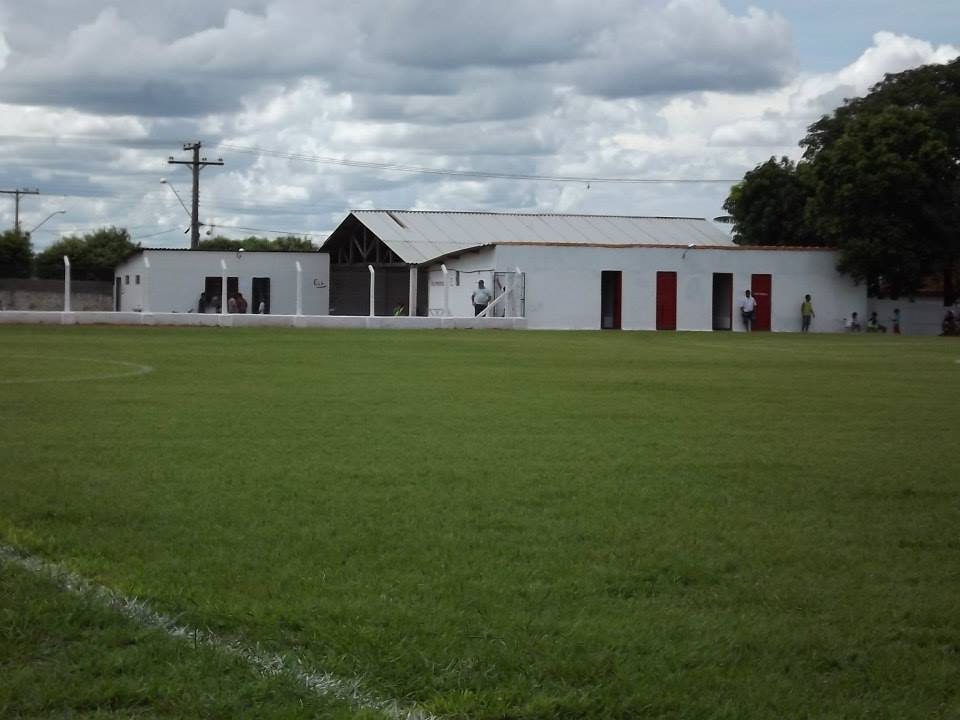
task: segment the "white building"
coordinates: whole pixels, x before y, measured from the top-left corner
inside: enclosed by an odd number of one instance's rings
[[[225,291],[227,298],[241,292],[248,304],[247,313],[258,313],[262,301],[265,314],[292,315],[297,312],[298,283],[302,315],[327,315],[329,311],[329,255],[319,252],[290,252],[216,251],[173,249],[142,249],[115,269],[114,310],[126,312],[136,311],[158,313],[189,313],[198,311],[201,292],[206,298],[206,313],[216,313]]]
[[[800,330],[800,302],[810,293],[816,313],[812,330],[838,332],[854,311],[864,318],[867,308],[867,289],[836,272],[836,252],[828,249],[736,246],[727,234],[704,219],[567,215],[373,210],[352,212],[329,237],[322,249],[331,254],[331,313],[364,316],[370,311],[368,266],[375,274],[375,315],[403,314],[473,316],[470,298],[480,279],[502,300],[490,310],[494,316],[525,316],[529,328],[584,329],[743,330],[736,307],[748,288],[758,300],[755,330],[792,331]]]

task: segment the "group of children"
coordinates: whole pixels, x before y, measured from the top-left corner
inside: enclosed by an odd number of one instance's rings
[[[866,332],[872,332],[887,333],[887,327],[879,322],[878,313],[873,310],[866,324]],[[893,334],[901,334],[901,314],[899,308],[895,308],[890,319]],[[852,332],[858,332],[864,329],[860,322],[857,312],[853,312],[850,321],[845,323],[846,329]]]

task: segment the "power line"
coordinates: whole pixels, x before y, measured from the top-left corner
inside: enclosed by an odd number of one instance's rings
[[[217,148],[243,153],[275,157],[306,162],[402,172],[476,178],[538,181],[617,184],[675,184],[736,183],[741,179],[707,178],[627,178],[619,177],[547,175],[443,169],[392,163],[381,163],[286,152],[250,146],[243,146],[230,143],[218,143]]]
[[[127,148],[145,148],[168,147],[182,143],[181,139],[172,138],[116,137],[112,138],[108,137],[69,135],[32,135],[4,134],[0,137],[0,142],[4,143],[66,145],[110,145]]]
[[[20,199],[21,195],[39,195],[39,189],[15,189],[13,190],[0,190],[0,193],[5,194],[11,194],[15,196],[15,220],[14,231],[19,234],[20,230]]]
[[[184,151],[192,151],[191,161],[177,160],[170,156],[167,163],[174,165],[189,165],[192,173],[193,185],[191,217],[191,248],[197,248],[199,241],[199,185],[200,171],[204,168],[210,166],[220,166],[224,164],[222,159],[209,160],[205,157],[201,158],[200,151],[203,144],[199,141],[191,143],[186,143],[182,146]]]
[[[157,237],[157,235],[166,235],[167,233],[171,233],[179,228],[172,227],[165,230],[161,230],[160,232],[151,233],[148,235],[141,235],[138,237],[133,237],[129,239],[133,240],[145,240],[148,238]]]
[[[200,206],[209,209],[215,209],[246,214],[268,213],[272,214],[305,215],[322,214],[325,210],[306,204],[247,204],[240,198],[223,197],[214,195],[208,200],[201,199]],[[162,195],[146,194],[135,191],[113,192],[87,192],[62,188],[57,188],[51,191],[45,191],[45,195],[66,198],[93,198],[107,202],[128,202],[132,200],[147,200],[161,203],[166,207],[175,207],[178,202],[175,197],[166,198]]]
[[[446,169],[396,163],[383,163],[284,151],[220,141],[215,147],[234,152],[299,161],[303,162],[419,174],[490,179],[606,184],[709,184],[718,183],[727,184],[739,182],[742,178],[713,178],[627,177],[560,175],[534,174]],[[0,135],[0,140],[27,143],[78,144],[107,144],[135,148],[163,147],[175,144],[175,140],[140,138],[96,138],[77,136],[54,136]],[[192,148],[193,143],[185,143],[184,149]],[[190,164],[189,160],[182,163]]]
[[[324,238],[328,237],[331,233],[313,233],[297,231],[260,228],[249,227],[233,225],[223,225],[210,223],[209,227],[213,229],[219,228],[226,229],[240,230],[252,232],[264,232],[273,234],[297,236],[302,237],[313,237]]]
[[[215,225],[211,223],[206,226],[212,229],[220,228],[226,230],[240,230],[248,232],[259,232],[300,237],[323,238],[329,237],[329,233],[304,232],[300,231],[259,228],[233,225]],[[73,233],[85,230],[101,230],[108,225],[92,225],[81,227],[72,227],[69,231],[38,230],[39,233],[59,234],[60,235]],[[134,237],[131,234],[131,239],[135,241],[143,240],[177,231],[177,226],[156,232]],[[129,231],[131,227],[113,224],[117,227],[121,227]],[[148,226],[131,226],[135,228]]]

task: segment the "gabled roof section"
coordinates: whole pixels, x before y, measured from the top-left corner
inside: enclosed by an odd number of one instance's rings
[[[405,263],[416,264],[433,261],[448,255],[491,245],[515,243],[537,243],[608,246],[666,245],[733,246],[732,238],[705,219],[681,217],[642,217],[595,215],[534,214],[478,212],[353,210],[321,247],[322,251],[352,224],[347,221],[352,216],[385,244]]]

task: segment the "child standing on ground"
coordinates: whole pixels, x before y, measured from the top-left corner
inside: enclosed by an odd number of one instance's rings
[[[811,321],[815,315],[810,294],[806,294],[803,302],[801,305],[802,327],[802,332],[807,333],[810,327]]]

